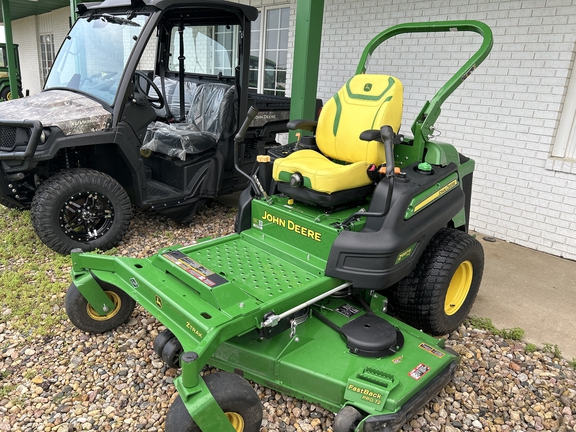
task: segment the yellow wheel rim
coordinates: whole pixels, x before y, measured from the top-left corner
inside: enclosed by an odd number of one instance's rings
[[[446,294],[445,303],[445,313],[448,315],[453,315],[458,312],[465,301],[467,297],[472,283],[473,273],[473,265],[469,260],[462,262],[456,270],[451,280]]]
[[[98,314],[94,308],[89,304],[87,304],[87,313],[90,318],[96,321],[105,321],[110,319],[116,315],[120,311],[121,307],[121,300],[118,294],[112,291],[105,291],[106,294],[113,303],[114,307],[110,312],[103,316]]]
[[[235,412],[226,412],[225,414],[231,424],[234,428],[236,432],[243,432],[244,430],[244,422],[243,417],[239,414]]]

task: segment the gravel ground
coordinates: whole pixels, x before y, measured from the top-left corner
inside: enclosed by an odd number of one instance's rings
[[[162,431],[166,412],[175,394],[172,382],[178,371],[166,367],[152,350],[153,339],[164,328],[139,306],[127,324],[112,332],[95,336],[77,330],[65,319],[54,329],[50,336],[28,338],[13,329],[9,323],[0,325],[0,431]],[[576,372],[568,362],[543,352],[526,352],[524,343],[503,339],[488,332],[464,325],[448,337],[447,344],[463,357],[453,381],[405,426],[403,430],[424,431],[576,431]],[[206,236],[216,237],[232,232],[234,211],[215,203],[201,212],[192,226],[183,227],[150,212],[137,211],[128,233],[118,250],[121,255],[145,257],[153,253],[159,248],[176,243],[187,244]],[[263,403],[264,417],[261,432],[330,431],[335,415],[321,408],[256,385],[256,389]],[[63,309],[64,292],[57,305]]]

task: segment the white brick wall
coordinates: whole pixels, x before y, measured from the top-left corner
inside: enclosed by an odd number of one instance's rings
[[[19,44],[19,50],[22,78],[22,84],[25,93],[28,88],[31,95],[41,91],[44,83],[42,82],[41,73],[39,38],[40,34],[48,33],[52,33],[54,37],[54,52],[57,53],[61,44],[69,30],[69,23],[70,9],[65,7],[41,16],[31,16],[12,22],[14,43]]]

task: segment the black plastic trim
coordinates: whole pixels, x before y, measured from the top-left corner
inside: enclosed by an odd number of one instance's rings
[[[450,381],[457,367],[458,361],[456,360],[443,370],[419,391],[406,402],[399,411],[393,414],[376,415],[368,417],[364,422],[363,427],[363,432],[393,432],[399,430],[411,418],[427,403],[441,391]]]

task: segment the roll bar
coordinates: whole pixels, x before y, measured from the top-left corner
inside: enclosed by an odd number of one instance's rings
[[[385,41],[397,35],[410,33],[445,32],[468,31],[475,32],[483,37],[483,41],[480,47],[464,65],[442,86],[431,100],[426,102],[413,124],[411,129],[415,139],[415,144],[420,141],[425,142],[432,133],[432,128],[440,113],[442,104],[482,62],[490,53],[493,43],[493,35],[491,29],[484,23],[472,20],[460,20],[456,21],[422,22],[400,24],[392,27],[382,32],[372,39],[364,49],[355,74],[362,74],[366,72],[367,63],[375,49]]]

